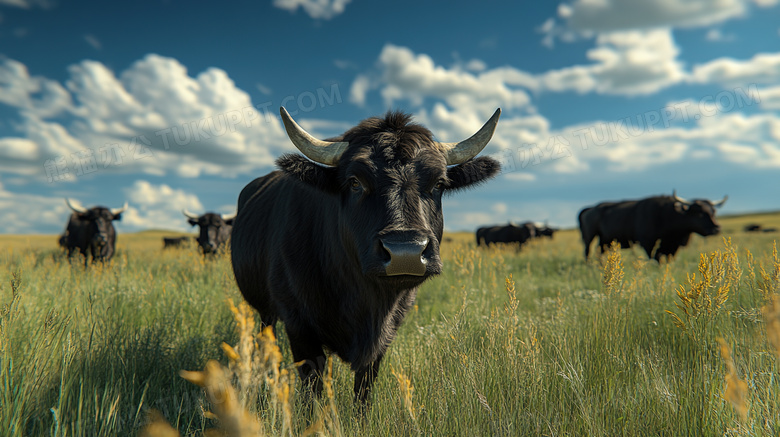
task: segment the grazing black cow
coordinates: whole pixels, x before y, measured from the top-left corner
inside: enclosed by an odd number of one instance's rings
[[[549,227],[546,222],[543,224],[530,222],[526,222],[521,225],[530,225],[534,227],[535,231],[535,238],[546,237],[552,239],[555,232],[558,231],[558,228]]]
[[[209,212],[199,216],[183,209],[183,214],[188,218],[188,222],[193,226],[199,225],[199,234],[197,241],[203,254],[214,254],[227,242],[230,237],[235,214],[223,215]]]
[[[477,242],[478,246],[484,244],[487,246],[497,243],[519,243],[519,248],[526,242],[536,237],[536,227],[532,222],[527,222],[519,225],[511,224],[479,228],[476,232]]]
[[[122,208],[110,209],[100,206],[87,209],[74,201],[66,198],[66,202],[73,211],[69,218],[66,230],[60,240],[60,245],[64,242],[70,260],[76,251],[84,256],[85,267],[88,263],[88,253],[92,258],[92,262],[102,261],[106,262],[110,260],[115,251],[116,231],[112,222],[116,220],[121,220],[121,215],[128,207],[127,202]]]
[[[582,210],[578,216],[583,243],[585,247],[585,258],[588,258],[591,241],[598,236],[602,254],[608,248],[612,241],[618,242],[624,249],[635,243],[639,244],[645,251],[649,257],[659,261],[662,256],[667,257],[674,256],[679,248],[685,246],[694,232],[703,236],[714,235],[720,232],[720,228],[715,219],[715,208],[721,207],[727,201],[727,196],[716,202],[705,199],[684,200],[673,193],[673,196],[655,196],[644,199],[618,202],[606,202]]]
[[[326,142],[310,136],[281,107],[280,112],[290,140],[306,157],[296,154],[283,155],[276,163],[280,169],[249,183],[240,194],[232,238],[232,264],[236,280],[245,299],[260,312],[263,324],[273,326],[278,319],[284,322],[295,362],[305,362],[299,369],[303,382],[318,395],[322,389],[321,375],[326,361],[323,347],[344,359],[356,373],[354,387],[355,398],[365,404],[385,353],[415,299],[418,287],[427,279],[442,272],[439,246],[443,231],[442,196],[487,180],[498,173],[501,165],[490,157],[473,158],[487,145],[497,125],[500,109],[473,137],[457,143],[437,143],[428,129],[412,122],[410,114],[389,111],[385,116],[366,119],[337,138]]]
[[[163,237],[163,242],[164,244],[163,249],[174,248],[180,248],[185,246],[189,242],[191,238],[187,236],[183,236],[181,237]]]
[[[762,225],[758,224],[749,224],[744,227],[744,231],[747,232],[763,232],[767,233],[772,232],[777,232],[777,228],[772,227],[768,228],[764,228]]]

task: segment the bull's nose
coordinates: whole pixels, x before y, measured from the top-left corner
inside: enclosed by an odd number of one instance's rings
[[[385,274],[389,276],[404,275],[424,276],[429,261],[422,256],[429,243],[429,239],[424,237],[419,237],[411,240],[402,240],[390,238],[384,238],[380,240],[383,247],[389,256],[390,260],[385,263]]]

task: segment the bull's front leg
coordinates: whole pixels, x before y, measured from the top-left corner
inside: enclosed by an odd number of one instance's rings
[[[294,332],[288,329],[288,336],[290,343],[290,347],[295,361],[299,363],[298,370],[300,378],[303,381],[304,391],[309,391],[319,398],[323,389],[322,377],[327,359],[321,344],[317,341],[312,333],[300,333]]]
[[[362,406],[367,405],[372,387],[377,376],[380,364],[384,355],[380,355],[377,359],[370,364],[361,368],[356,371],[354,385],[354,396],[356,401]]]

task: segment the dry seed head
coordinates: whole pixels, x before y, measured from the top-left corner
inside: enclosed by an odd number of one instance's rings
[[[206,365],[205,372],[180,372],[182,377],[204,388],[208,399],[213,408],[213,412],[219,420],[222,427],[227,435],[238,437],[257,436],[261,434],[261,428],[257,420],[240,406],[235,390],[231,384],[228,374],[216,361],[210,360]]]
[[[768,303],[762,307],[762,313],[764,318],[768,341],[772,346],[780,360],[780,295],[774,294]]]
[[[240,359],[240,357],[233,347],[224,342],[221,345],[221,346],[223,350],[229,359],[234,362],[238,362]]]
[[[747,420],[748,410],[747,398],[748,394],[748,388],[747,383],[739,378],[736,372],[736,367],[729,347],[726,341],[722,338],[717,338],[721,355],[725,362],[728,370],[725,377],[724,398],[732,404],[739,414],[743,421]]]
[[[513,314],[516,312],[518,305],[518,301],[516,295],[515,283],[512,275],[510,272],[510,275],[505,278],[505,287],[508,297],[508,301],[505,307],[505,311],[509,314]]]
[[[409,378],[406,377],[401,370],[396,371],[394,367],[391,366],[391,372],[398,382],[401,393],[401,397],[403,401],[404,405],[412,420],[416,423],[416,409],[413,403],[413,396],[414,388]]]
[[[603,268],[603,272],[602,281],[605,292],[608,296],[620,291],[624,274],[621,253],[620,251],[621,247],[619,243],[613,241],[608,252],[606,261]]]
[[[177,430],[170,426],[159,411],[151,409],[147,415],[147,419],[149,422],[140,432],[139,437],[179,437],[180,435]]]

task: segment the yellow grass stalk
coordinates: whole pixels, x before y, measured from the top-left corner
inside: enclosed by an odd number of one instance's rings
[[[320,422],[322,424],[331,431],[332,435],[339,436],[343,436],[338,410],[336,406],[335,393],[333,383],[333,361],[331,356],[328,356],[325,372],[322,379],[327,405],[324,415]],[[322,425],[315,423],[313,426],[322,427]]]
[[[512,274],[505,278],[505,288],[508,297],[508,301],[505,305],[505,310],[507,314],[515,314],[519,303],[517,299],[515,285]]]
[[[602,282],[605,294],[609,297],[620,292],[624,275],[620,244],[613,241],[607,254],[607,258],[603,268]]]
[[[417,424],[417,420],[416,416],[417,412],[413,402],[413,398],[414,388],[410,380],[401,370],[397,370],[391,366],[391,372],[398,382],[404,407],[414,423]]]
[[[230,382],[229,374],[215,360],[210,360],[206,365],[206,369],[201,372],[180,371],[180,375],[190,382],[204,388],[208,399],[213,409],[213,413],[218,419],[222,428],[229,437],[254,437],[262,435],[262,429],[256,418],[241,407],[235,390]]]
[[[774,349],[774,350],[780,360],[780,295],[774,294],[767,304],[762,307],[762,313],[764,318],[767,336],[767,339]]]
[[[747,419],[749,409],[747,400],[748,394],[748,387],[746,381],[742,380],[738,377],[733,359],[731,355],[731,351],[726,341],[722,338],[717,338],[721,355],[727,366],[727,373],[725,377],[724,398],[731,403],[738,413],[743,422]]]
[[[725,251],[717,250],[709,254],[701,253],[698,268],[698,278],[695,272],[687,275],[687,284],[679,284],[677,291],[678,301],[675,306],[682,312],[681,316],[669,310],[665,311],[671,315],[676,326],[685,331],[695,339],[699,339],[706,331],[706,327],[717,315],[729,297],[730,290],[737,290],[741,275],[741,270],[735,248],[731,244],[730,239],[724,239]]]
[[[771,265],[768,270],[762,265],[760,268],[761,283],[759,287],[763,295],[765,300],[770,300],[774,294],[780,291],[780,259],[778,256],[777,246],[776,242],[773,242],[773,248],[771,260]]]
[[[143,428],[138,437],[180,437],[180,435],[176,429],[171,426],[157,410],[151,410],[147,415],[147,419],[150,423]]]

